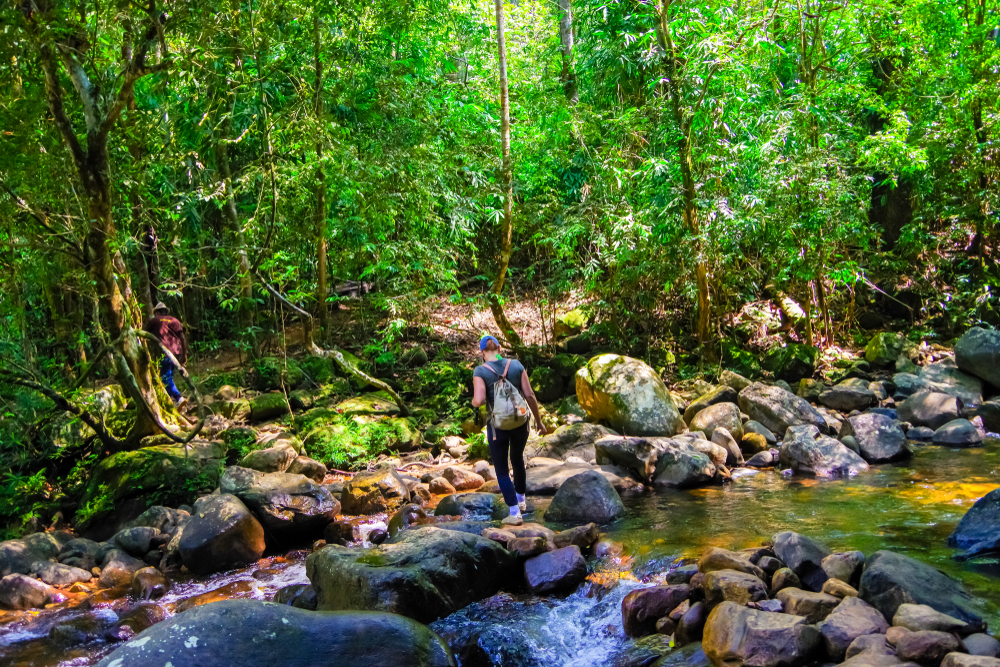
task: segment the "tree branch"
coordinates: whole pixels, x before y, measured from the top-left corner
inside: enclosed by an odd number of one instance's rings
[[[78,139],[72,124],[66,113],[63,102],[64,93],[58,79],[51,45],[43,44],[39,46],[40,63],[45,75],[45,86],[48,105],[58,128],[71,153],[80,174],[86,173],[87,156]]]
[[[96,102],[94,98],[92,85],[83,67],[69,48],[62,44],[57,44],[60,58],[81,100],[83,108],[86,126],[88,133],[98,129],[100,124]]]

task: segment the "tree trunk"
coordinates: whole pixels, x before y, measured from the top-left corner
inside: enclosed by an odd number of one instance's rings
[[[319,325],[319,340],[326,340],[329,330],[329,311],[328,307],[326,215],[327,211],[325,174],[322,163],[323,157],[323,148],[321,140],[317,140],[316,155],[319,165],[317,169],[315,231],[317,242],[317,290],[316,297]],[[320,56],[320,22],[318,10],[314,9],[315,96],[314,101],[314,112],[316,116],[318,132],[321,126],[323,106],[322,95],[323,71]]]
[[[566,97],[571,103],[577,103],[579,98],[575,70],[573,66],[573,58],[574,40],[572,6],[571,0],[558,0],[560,14],[559,29],[562,59],[562,66],[561,79],[563,83]]]
[[[501,296],[509,264],[512,248],[513,211],[512,172],[510,149],[510,115],[505,40],[504,14],[502,0],[495,0],[499,73],[500,84],[502,159],[501,180],[504,202],[504,212],[500,230],[498,259],[496,276],[491,289],[490,304],[495,321],[508,342],[515,347],[521,347],[521,339],[508,320],[503,310]]]

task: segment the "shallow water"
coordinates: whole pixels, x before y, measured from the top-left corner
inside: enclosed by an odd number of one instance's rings
[[[982,599],[984,615],[991,628],[1000,629],[1000,563],[996,558],[959,562],[945,541],[967,509],[980,497],[1000,485],[1000,441],[992,440],[983,448],[954,450],[935,447],[918,447],[909,462],[877,466],[851,479],[820,480],[768,471],[741,475],[730,484],[691,490],[625,496],[627,516],[608,529],[608,537],[623,544],[625,557],[614,563],[605,562],[595,579],[602,584],[586,584],[570,596],[546,598],[501,594],[471,606],[432,625],[456,647],[465,646],[498,664],[562,667],[613,664],[614,658],[630,644],[621,631],[620,604],[626,592],[657,580],[676,560],[697,556],[712,545],[735,549],[761,544],[780,530],[795,530],[823,542],[835,550],[860,550],[868,554],[883,548],[911,555],[960,579],[973,594]],[[94,664],[117,644],[99,639],[61,647],[49,638],[50,629],[92,613],[94,622],[112,624],[137,606],[122,598],[90,608],[59,609],[19,614],[15,622],[0,625],[0,663],[6,667],[80,667]],[[290,584],[307,583],[302,551],[281,559],[267,559],[250,568],[204,577],[178,578],[168,595],[155,604],[168,613],[175,613],[191,598],[218,590],[217,596],[270,599],[278,589]],[[550,499],[536,498],[533,503],[542,511]]]

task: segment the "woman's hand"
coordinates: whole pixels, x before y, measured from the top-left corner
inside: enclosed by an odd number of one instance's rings
[[[547,428],[544,423],[539,420],[538,423],[538,433],[544,436],[550,431]]]

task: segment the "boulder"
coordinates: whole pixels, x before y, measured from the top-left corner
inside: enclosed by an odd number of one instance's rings
[[[914,662],[925,665],[939,665],[947,654],[955,652],[965,652],[964,647],[959,639],[950,633],[931,631],[920,631],[907,633],[894,645],[898,659]]]
[[[884,645],[884,634],[889,626],[882,614],[872,606],[856,597],[848,597],[837,605],[818,626],[829,657],[838,662],[843,660],[849,648],[859,637],[873,635],[883,636],[882,642]]]
[[[456,491],[469,491],[477,489],[485,484],[485,479],[481,476],[469,470],[458,467],[453,466],[446,468],[441,475],[453,486]]]
[[[808,378],[804,378],[800,380],[796,390],[796,395],[812,403],[819,402],[819,396],[829,388],[824,382]]]
[[[752,381],[735,372],[727,369],[723,369],[720,374],[719,379],[720,384],[731,387],[738,392],[750,385]]]
[[[775,593],[786,588],[800,588],[802,584],[798,576],[788,567],[779,568],[772,576],[771,581],[771,589]]]
[[[317,665],[328,667],[357,667],[361,665],[385,667],[454,667],[455,662],[450,649],[438,635],[424,625],[397,615],[374,612],[316,612],[259,600],[224,600],[217,603],[195,607],[143,631],[99,662],[97,667],[148,667],[152,665],[227,667],[234,664],[234,655],[238,653],[240,667],[303,667]]]
[[[790,383],[798,383],[802,377],[810,377],[814,374],[820,350],[814,347],[797,343],[789,343],[784,347],[771,350],[764,360],[764,367],[773,373],[778,380]]]
[[[865,413],[846,418],[840,433],[841,439],[852,436],[857,443],[861,457],[869,463],[874,463],[897,460],[909,456],[910,452],[906,445],[907,439],[898,421],[877,413]]]
[[[614,488],[620,492],[640,489],[642,485],[631,472],[613,465],[594,466],[580,462],[567,462],[555,465],[537,466],[528,469],[526,476],[526,491],[528,495],[552,495],[570,478],[579,474],[590,471],[597,471],[608,480]]]
[[[161,598],[166,594],[170,587],[170,583],[160,571],[154,567],[146,567],[136,571],[133,576],[131,583],[131,594],[134,599],[142,601],[153,600]]]
[[[821,435],[815,425],[799,425],[788,428],[778,456],[782,464],[800,473],[810,474],[820,477],[851,476],[868,469],[868,464],[858,455],[836,439]]]
[[[705,573],[723,570],[733,570],[754,575],[762,581],[767,581],[768,577],[763,569],[739,553],[716,547],[712,547],[698,560],[698,571]]]
[[[982,437],[974,425],[967,419],[961,418],[949,422],[937,429],[932,438],[933,445],[952,447],[973,447],[982,445]]]
[[[146,526],[126,528],[116,533],[111,542],[118,545],[124,551],[129,554],[140,558],[150,551],[153,539],[160,533],[156,528]]]
[[[948,539],[949,546],[956,547],[963,550],[968,557],[976,556],[982,554],[1000,552],[1000,487],[980,498],[964,515],[955,530]]]
[[[574,545],[584,549],[591,547],[597,542],[600,534],[599,528],[593,522],[588,524],[575,527],[555,534],[552,539],[557,548],[562,548],[567,546]]]
[[[431,480],[428,485],[428,489],[430,493],[440,495],[449,495],[457,493],[455,488],[445,477],[436,477]]]
[[[263,527],[246,507],[235,495],[224,494],[201,498],[196,502],[193,515],[176,537],[181,560],[188,569],[197,574],[206,574],[249,565],[260,558],[265,548]]]
[[[102,567],[98,584],[102,588],[112,589],[127,586],[131,583],[134,574],[145,566],[145,562],[118,550],[111,550],[105,557]]]
[[[1000,641],[993,637],[984,633],[976,633],[965,637],[963,641],[969,654],[976,656],[997,657],[1000,653]]]
[[[595,444],[596,461],[600,464],[612,464],[626,469],[632,472],[641,480],[648,483],[653,477],[656,471],[656,465],[662,451],[661,438],[647,438],[610,436],[598,440]]]
[[[776,598],[781,601],[785,612],[791,614],[805,617],[809,623],[816,624],[823,620],[841,603],[841,599],[827,594],[807,591],[797,588],[785,588],[777,593]]]
[[[946,358],[938,362],[929,364],[919,370],[919,379],[926,384],[927,388],[944,393],[951,394],[961,399],[966,408],[978,406],[982,403],[983,393],[983,383],[979,378],[961,371],[953,358]]]
[[[326,466],[320,462],[305,456],[297,456],[288,468],[286,472],[293,474],[300,474],[310,479],[319,484],[322,484],[328,472]]]
[[[1000,433],[1000,400],[991,400],[984,403],[977,408],[976,415],[981,418],[985,430],[992,433]]]
[[[790,568],[805,585],[808,590],[820,591],[828,576],[822,566],[823,560],[832,553],[827,547],[801,534],[790,531],[783,531],[774,535],[772,539],[776,556]]]
[[[748,459],[757,454],[768,451],[770,447],[765,437],[756,433],[744,433],[739,445],[744,458]]]
[[[268,474],[236,466],[227,468],[220,481],[220,493],[234,495],[250,508],[265,528],[276,533],[307,533],[319,531],[336,516],[340,509],[339,503],[326,488],[303,475],[277,472]]]
[[[894,656],[894,650],[888,645],[885,634],[871,634],[858,636],[848,647],[845,658],[850,659],[863,653],[881,655]]]
[[[57,560],[62,564],[90,571],[94,567],[99,565],[110,546],[105,543],[104,545],[85,538],[78,538],[68,542],[58,554]],[[2,556],[5,543],[1,543],[0,548],[0,562],[2,562]]]
[[[280,392],[274,392],[259,395],[249,401],[249,407],[250,411],[249,420],[254,423],[258,423],[277,419],[290,413],[290,408],[284,394]]]
[[[744,458],[737,442],[727,428],[723,426],[718,426],[711,437],[713,443],[722,447],[726,450],[727,454],[726,460],[723,464],[729,467],[742,467],[744,464]]]
[[[916,347],[913,343],[900,334],[885,332],[874,335],[867,344],[865,350],[865,360],[874,367],[884,368],[893,366],[901,355],[905,355]]]
[[[495,593],[516,576],[517,559],[497,543],[477,535],[426,526],[419,529],[402,531],[391,543],[367,549],[355,549],[329,545],[311,554],[306,561],[307,576],[317,592],[319,610],[364,609],[396,613],[423,622],[430,622]]]
[[[342,513],[348,515],[365,515],[392,512],[411,501],[409,489],[392,466],[384,466],[374,471],[360,472],[344,485],[341,497]]]
[[[934,631],[954,633],[960,635],[967,635],[975,632],[970,625],[964,621],[942,613],[927,605],[904,603],[899,606],[892,620],[892,626],[904,627],[914,632],[923,631]]]
[[[738,399],[738,390],[724,384],[716,388],[692,401],[684,411],[684,420],[690,425],[692,421],[698,413],[711,406],[722,403],[726,403],[735,404]]]
[[[741,439],[743,435],[743,425],[740,415],[739,407],[733,402],[724,402],[711,405],[698,412],[689,423],[691,431],[702,431],[710,441],[717,428],[726,428],[735,439]]]
[[[990,657],[977,655],[968,655],[956,652],[947,654],[939,665],[942,667],[1000,667],[1000,659],[994,657]]]
[[[148,527],[171,536],[191,518],[188,511],[160,506],[151,507],[127,524],[127,528],[140,527]]]
[[[763,436],[768,446],[775,446],[777,443],[777,439],[773,432],[762,424],[752,419],[747,421],[743,424],[744,434],[753,433]]]
[[[58,586],[64,586],[79,582],[80,583],[85,583],[91,580],[92,574],[89,570],[85,570],[80,568],[49,561],[38,561],[32,565],[32,572],[35,576],[46,584]]]
[[[772,432],[783,436],[790,426],[809,424],[814,426],[819,430],[825,432],[827,428],[826,421],[809,403],[795,395],[778,387],[755,383],[740,392],[738,401],[740,409],[753,420],[759,423]]]
[[[956,345],[955,350],[955,357],[958,368],[987,382],[995,387],[1000,387],[1000,332],[976,327],[971,329],[963,335]]]
[[[505,503],[502,496],[497,494],[471,492],[451,495],[444,498],[440,501],[435,510],[435,516],[458,516],[464,519],[477,520],[500,520],[509,515],[509,509]]]
[[[790,667],[807,663],[819,647],[822,639],[820,632],[813,626],[807,624],[804,618],[787,614],[774,613],[747,608],[733,602],[723,602],[710,612],[705,624],[702,646],[705,653],[715,665],[765,667]]]
[[[589,462],[596,461],[595,442],[610,435],[616,435],[614,431],[601,425],[585,422],[578,422],[557,428],[554,432],[547,435],[541,439],[528,444],[525,449],[525,461],[537,457],[551,458],[565,461],[569,456],[575,456]]]
[[[623,598],[621,606],[623,627],[626,635],[630,637],[642,637],[655,633],[657,620],[666,616],[691,596],[691,589],[685,584],[666,586],[654,586],[632,591]]]
[[[765,468],[772,467],[778,463],[779,459],[769,451],[760,451],[745,461],[745,465],[750,468]]]
[[[525,581],[530,592],[539,595],[571,590],[584,581],[588,573],[588,567],[578,546],[571,545],[538,555],[527,560],[524,564]],[[533,539],[542,540],[544,545],[544,538],[538,537]]]
[[[831,595],[841,599],[845,599],[849,597],[857,597],[858,593],[857,589],[840,579],[830,578],[823,585],[821,592]]]
[[[932,567],[905,555],[883,550],[875,553],[866,560],[858,595],[877,609],[887,618],[893,618],[901,604],[908,603],[928,605],[938,611],[975,625],[983,621],[972,597],[959,582]]]
[[[537,400],[542,403],[550,403],[557,400],[562,397],[565,391],[565,382],[558,372],[554,370],[543,366],[540,366],[533,369],[530,375],[530,380],[532,388],[536,395]]]
[[[662,439],[658,442],[661,448],[654,473],[653,486],[657,488],[687,488],[703,485],[711,482],[716,473],[716,467],[707,455],[698,451],[688,443],[673,439]]]
[[[843,381],[831,388],[824,390],[819,397],[819,402],[828,407],[846,413],[856,410],[863,410],[878,403],[876,395],[868,386],[869,381],[859,378],[852,378]]]
[[[937,429],[949,422],[960,418],[962,411],[962,404],[960,399],[950,395],[936,392],[921,391],[914,394],[901,403],[897,408],[899,419],[916,426],[922,426]]]
[[[865,555],[859,551],[850,552],[841,552],[832,554],[822,559],[821,566],[828,577],[852,584],[859,583],[863,566],[865,562]]]
[[[730,601],[742,604],[764,600],[768,598],[767,586],[754,575],[732,570],[721,570],[704,574],[703,588],[706,606],[710,609],[725,601]]]
[[[595,471],[588,471],[569,478],[557,491],[545,513],[546,521],[583,523],[590,522],[605,524],[613,522],[625,513],[625,508],[618,493],[602,474]]]
[[[4,576],[0,581],[0,608],[17,610],[38,608],[42,608],[56,591],[43,582],[21,573],[14,573]]]
[[[67,539],[56,541],[55,533],[37,533],[22,539],[0,542],[0,578],[15,573],[26,574],[31,572],[33,564],[39,561],[46,561],[60,553],[64,545],[71,543],[71,535],[65,534]]]
[[[681,417],[670,393],[657,374],[647,365],[639,360],[612,354],[604,354],[593,358],[577,372],[576,381],[577,395],[581,405],[593,421],[603,421],[620,433],[633,436],[654,435],[670,436],[677,433],[682,424]]]

